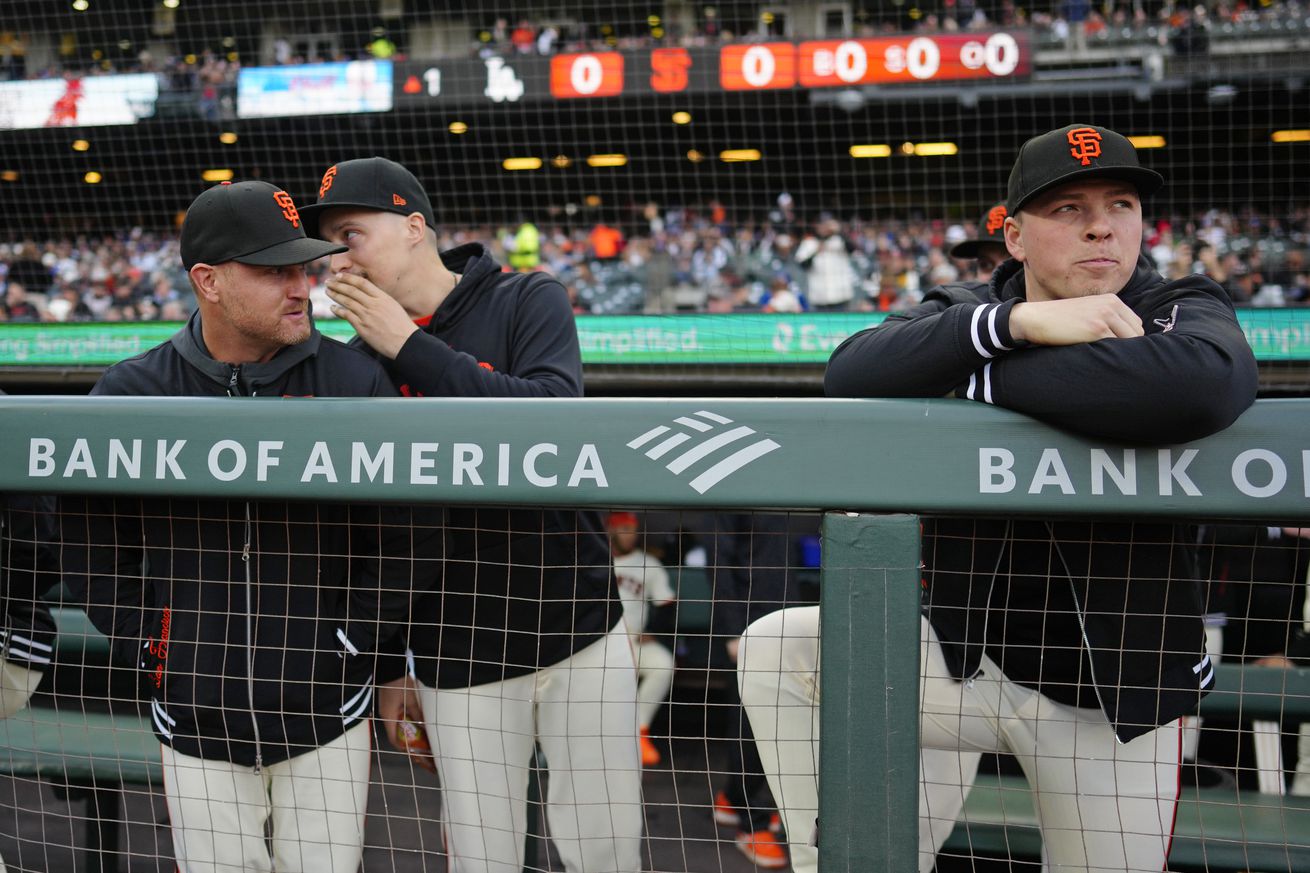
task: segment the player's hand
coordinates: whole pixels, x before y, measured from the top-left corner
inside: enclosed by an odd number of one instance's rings
[[[1067,346],[1111,338],[1130,338],[1144,336],[1141,319],[1114,294],[1103,294],[1083,297],[1034,302],[1020,302],[1011,310],[1009,326],[1012,337],[1016,340],[1047,346]]]
[[[376,709],[390,744],[397,749],[408,753],[412,760],[430,772],[435,772],[435,762],[431,751],[416,749],[408,740],[405,733],[405,723],[422,726],[425,722],[415,680],[408,676],[379,685],[377,689]]]
[[[348,321],[363,340],[378,353],[389,359],[395,359],[403,345],[418,328],[402,306],[367,278],[352,273],[338,273],[328,279],[326,285],[329,296],[333,301],[332,311],[338,316]]]

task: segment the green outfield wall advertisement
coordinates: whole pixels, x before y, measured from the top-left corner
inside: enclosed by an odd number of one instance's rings
[[[1310,522],[1310,400],[1261,400],[1227,431],[1182,446],[1126,446],[1073,436],[1004,410],[963,400],[685,399],[395,399],[36,397],[0,396],[0,490],[107,493],[198,497],[391,500],[448,503],[620,506],[699,506],[1084,515],[1119,517],[1169,514],[1275,520],[1283,524]]]
[[[883,320],[882,313],[859,314],[783,315],[777,314],[630,316],[579,316],[577,320],[583,359],[586,364],[816,364],[826,362],[833,349],[846,337]],[[0,324],[0,367],[100,367],[134,355],[167,340],[180,326],[174,323],[137,323],[127,324],[44,325]],[[1259,361],[1310,360],[1310,309],[1242,309],[1238,316]],[[354,333],[344,322],[327,321],[319,324],[324,333],[345,341]]]

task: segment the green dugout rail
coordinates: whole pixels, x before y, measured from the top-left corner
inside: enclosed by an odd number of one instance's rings
[[[908,870],[916,868],[919,524],[916,513],[1212,518],[1290,523],[1310,518],[1310,400],[1261,400],[1224,433],[1176,447],[1128,446],[1080,438],[1006,411],[962,401],[648,399],[644,400],[395,400],[0,397],[0,490],[276,498],[631,507],[824,509],[822,658],[821,860],[825,871]],[[1271,818],[1286,840],[1301,841],[1289,807]]]

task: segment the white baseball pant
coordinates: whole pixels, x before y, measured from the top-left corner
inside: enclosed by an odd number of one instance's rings
[[[550,836],[568,873],[630,873],[639,869],[642,831],[641,781],[636,722],[636,671],[626,627],[621,620],[606,636],[559,663],[527,675],[470,688],[432,689],[419,684],[426,725],[442,786],[450,873],[520,873],[523,867],[529,773],[535,744],[539,741],[548,766],[546,813]]]
[[[177,868],[182,873],[355,873],[361,861],[370,772],[371,728],[367,720],[349,729],[343,736],[315,750],[261,769],[182,755],[167,746],[162,747],[164,780]],[[265,823],[272,818],[272,858],[264,841]]]
[[[43,675],[42,671],[32,669],[5,659],[0,659],[0,718],[6,718],[23,709],[39,684]]]
[[[983,751],[1015,754],[1033,790],[1038,819],[1043,833],[1045,870],[1162,871],[1171,837],[1179,787],[1181,728],[1178,720],[1125,744],[1119,744],[1102,712],[1065,706],[1006,678],[992,661],[985,657],[980,675],[963,684],[950,677],[937,639],[926,620],[921,620],[923,666],[921,701],[920,871],[932,871],[937,851],[955,827]],[[817,774],[819,723],[819,608],[799,607],[771,614],[749,626],[743,639],[739,673],[741,691],[767,774],[792,839],[801,842],[812,832],[818,805]],[[817,851],[793,844],[792,865],[797,873],[817,870]]]
[[[641,641],[640,635],[632,635],[631,639],[635,650],[638,682],[637,686],[638,724],[641,728],[648,728],[668,695],[674,679],[675,657],[664,645],[653,640]]]

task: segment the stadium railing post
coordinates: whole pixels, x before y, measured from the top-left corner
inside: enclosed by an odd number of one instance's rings
[[[868,515],[833,511],[824,515],[821,581],[821,719],[819,843],[820,869],[825,873],[840,871],[911,871],[917,868],[919,614],[920,592],[920,523],[915,515]]]

